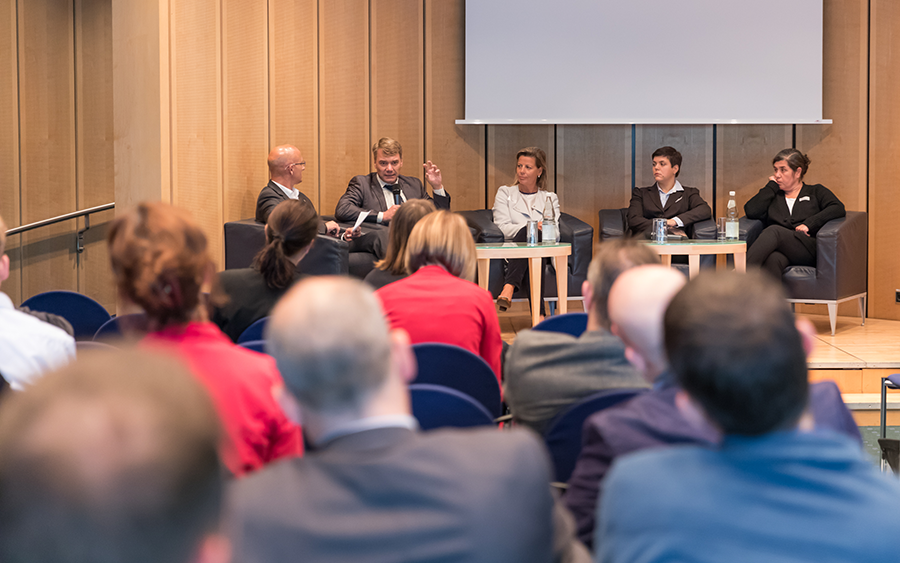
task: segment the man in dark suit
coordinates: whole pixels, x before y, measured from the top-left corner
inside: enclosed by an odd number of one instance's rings
[[[272,149],[268,156],[267,161],[270,174],[270,179],[268,183],[261,191],[258,197],[256,209],[256,220],[262,223],[267,223],[268,217],[272,210],[280,203],[288,199],[295,199],[308,202],[311,208],[315,208],[307,196],[294,186],[302,182],[302,175],[305,168],[305,163],[298,148],[290,145],[282,145]],[[340,235],[340,227],[335,221],[320,222],[319,233],[335,236]],[[343,238],[348,240],[352,237],[352,233],[344,233]]]
[[[419,178],[399,175],[403,164],[401,145],[395,140],[385,137],[373,145],[372,150],[376,172],[352,178],[345,193],[340,199],[335,210],[336,220],[343,222],[355,222],[361,212],[370,211],[365,222],[387,225],[402,202],[411,199],[431,199]],[[441,170],[430,161],[424,163],[425,178],[433,190],[435,207],[439,209],[450,209],[450,197],[443,188]]]
[[[415,361],[405,331],[388,329],[376,297],[362,282],[346,278],[310,278],[295,285],[276,307],[269,323],[267,342],[283,376],[287,392],[280,395],[287,413],[302,413],[304,429],[312,447],[305,457],[276,464],[233,484],[225,524],[233,540],[236,561],[275,562],[289,560],[367,563],[379,561],[409,562],[442,561],[497,562],[588,561],[587,550],[574,539],[571,518],[554,500],[549,485],[550,475],[547,454],[534,434],[520,430],[441,430],[421,434],[412,415],[407,385],[415,376]]]
[[[640,450],[678,444],[716,445],[721,439],[720,432],[707,423],[686,418],[676,406],[676,396],[680,390],[671,371],[664,345],[663,317],[670,301],[685,284],[686,278],[675,270],[661,266],[648,265],[630,269],[618,277],[610,292],[608,310],[613,332],[622,339],[626,347],[626,356],[652,385],[651,390],[627,402],[599,412],[589,418],[584,425],[583,447],[564,499],[576,518],[579,537],[590,546],[593,539],[596,509],[603,489],[603,480],[614,461],[623,455]],[[860,443],[861,437],[852,416],[842,401],[839,389],[832,381],[815,384],[811,390],[810,405],[817,426],[846,434]]]
[[[653,186],[634,189],[627,214],[628,225],[632,235],[650,238],[654,218],[666,218],[669,233],[685,236],[692,236],[692,224],[711,218],[710,206],[701,198],[698,188],[684,187],[677,180],[682,161],[682,155],[672,147],[666,146],[658,149],[652,154],[652,168],[657,183]]]

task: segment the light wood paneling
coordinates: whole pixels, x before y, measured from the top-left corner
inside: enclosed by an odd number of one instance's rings
[[[743,216],[743,205],[765,185],[772,174],[771,158],[779,151],[791,146],[792,136],[791,127],[783,125],[723,125],[717,127],[717,203],[714,216],[724,216],[729,191],[735,191],[739,214]]]
[[[218,0],[177,0],[172,7],[172,106],[173,140],[172,145],[173,203],[190,211],[208,238],[210,255],[221,265],[223,259],[222,242],[223,208],[222,147],[220,6]]]
[[[268,46],[266,41],[268,21],[268,0],[223,0],[222,5],[223,34],[222,39],[223,125],[224,222],[254,217],[257,197],[260,189],[266,184],[268,177],[265,155],[268,151]]]
[[[712,205],[712,180],[713,162],[712,125],[640,125],[635,128],[635,188],[655,185],[651,164],[653,151],[663,146],[672,146],[682,154],[683,162],[679,172],[678,180],[682,185],[698,188],[703,199]]]
[[[531,146],[538,147],[546,151],[549,171],[544,172],[549,174],[545,187],[546,191],[556,191],[555,180],[556,171],[555,166],[555,135],[553,126],[535,125],[520,125],[516,126],[492,125],[487,127],[487,205],[492,208],[498,188],[503,185],[513,185],[515,181],[516,154],[520,149]]]
[[[892,0],[872,0],[871,7],[870,97],[869,176],[869,286],[868,297],[870,316],[885,319],[900,319],[900,304],[895,303],[895,290],[900,288],[900,256],[897,251],[896,223],[900,212],[900,196],[897,189],[897,180],[900,176],[900,118],[900,74],[896,71],[900,63],[900,35],[896,31],[900,25],[900,4]]]
[[[317,29],[318,5],[316,0],[269,0],[269,71],[270,137],[269,148],[285,144],[296,145],[300,150],[306,165],[302,183],[298,188],[309,197],[321,214],[332,215],[335,207],[323,210],[320,205],[319,175],[320,171],[319,154],[318,107],[318,44]],[[264,167],[267,152],[253,155]],[[253,195],[254,200],[265,183],[254,187]]]
[[[28,223],[73,211],[76,207],[75,144],[73,7],[70,0],[29,0],[18,5],[18,43],[20,89],[21,189],[22,223]],[[22,253],[23,266],[22,291],[23,298],[48,290],[77,287],[74,245],[75,224],[72,220],[23,234]]]
[[[403,148],[403,174],[424,179],[422,164],[424,160],[424,68],[423,0],[380,0],[371,4],[370,24],[371,98],[371,116],[370,145],[383,137],[390,137],[400,142]]]
[[[556,144],[557,154],[556,175],[557,191],[560,201],[561,211],[568,213],[592,225],[597,239],[599,210],[627,207],[632,189],[631,182],[631,126],[625,125],[594,126],[584,125],[557,126]]]
[[[832,370],[809,370],[808,378],[811,383],[814,382],[830,380],[835,382],[842,393],[863,393],[862,382],[863,370],[855,370],[836,369]]]
[[[113,127],[112,14],[111,1],[75,0],[76,125],[77,197],[79,209],[115,202]],[[115,211],[107,211],[90,217],[91,228],[85,235],[85,251],[77,256],[79,281],[78,286],[79,291],[97,300],[111,312],[115,312],[116,297],[105,239],[107,223],[113,219]],[[80,228],[85,224],[82,218],[78,223]]]
[[[464,32],[465,0],[425,0],[425,158],[434,161],[441,170],[445,186],[452,198],[452,208],[456,210],[483,209],[489,202],[486,192],[493,194],[498,186],[485,191],[485,126],[457,126],[454,120],[464,118],[465,97],[464,86]]]
[[[369,44],[368,35],[369,23],[368,2],[364,0],[350,0],[340,3],[323,1],[319,3],[320,95],[320,125],[319,129],[320,165],[320,211],[324,214],[332,214],[338,200],[345,191],[349,180],[355,175],[367,173],[372,169],[369,127]]]
[[[0,191],[0,213],[9,228],[20,226],[19,143],[18,86],[17,41],[16,0],[0,0],[0,136],[0,186],[5,186]],[[2,291],[8,294],[15,304],[20,302],[21,276],[19,241],[21,236],[7,237],[6,252],[10,259],[10,277],[2,283]]]

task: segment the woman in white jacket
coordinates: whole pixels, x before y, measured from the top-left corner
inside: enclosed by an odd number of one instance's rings
[[[541,222],[547,199],[551,200],[555,221],[559,220],[559,202],[556,194],[544,190],[548,173],[546,165],[546,153],[538,147],[528,147],[519,150],[516,156],[516,183],[512,186],[501,186],[498,190],[493,207],[493,220],[503,233],[506,241],[515,242],[526,242],[526,223],[530,220],[539,221],[538,228],[542,227]],[[513,294],[522,286],[528,266],[527,259],[507,260],[503,288],[497,299],[497,305],[500,311],[505,311],[510,305]]]

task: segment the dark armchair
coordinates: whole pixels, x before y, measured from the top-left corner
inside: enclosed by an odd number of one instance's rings
[[[568,258],[568,299],[581,297],[581,286],[586,278],[588,267],[592,259],[592,250],[593,228],[588,224],[566,213],[560,213],[560,240],[572,244],[572,253]],[[502,243],[504,239],[502,232],[494,223],[492,209],[457,212],[464,217],[479,243]],[[551,264],[547,263],[544,268],[542,279],[542,286],[545,300],[554,302],[558,299],[555,272]],[[503,286],[502,264],[500,260],[491,260],[488,288],[494,297],[498,296]],[[521,289],[514,298],[528,298],[528,292]]]
[[[254,257],[265,244],[265,225],[252,218],[224,223],[225,249],[225,269],[244,268],[250,267]],[[349,244],[334,237],[325,235],[317,235],[315,242],[308,253],[297,266],[297,270],[308,275],[346,275],[349,271]]]

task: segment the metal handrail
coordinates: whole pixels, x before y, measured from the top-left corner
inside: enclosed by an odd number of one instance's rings
[[[32,230],[37,228],[80,217],[85,217],[85,227],[77,232],[77,252],[82,253],[84,249],[83,238],[84,232],[90,228],[90,222],[89,218],[90,214],[115,208],[115,202],[110,203],[105,204],[82,210],[69,213],[13,228],[6,231],[6,236],[9,236]]]
[[[73,212],[43,220],[13,228],[6,231],[6,235],[9,236],[34,229],[40,227],[53,224],[71,219],[89,215],[93,213],[115,208],[115,202],[105,204],[82,210]]]

